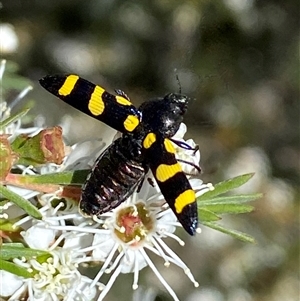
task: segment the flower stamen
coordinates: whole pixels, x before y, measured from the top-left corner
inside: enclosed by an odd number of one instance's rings
[[[146,253],[144,249],[140,249],[139,251],[140,251],[143,256],[143,257],[149,266],[152,270],[163,285],[175,301],[179,301],[179,300],[173,289],[170,286],[165,280],[156,268],[152,261],[151,260]]]
[[[91,287],[95,286],[98,281],[101,277],[107,268],[111,261],[111,260],[113,257],[119,246],[119,244],[117,243],[115,243],[109,255],[106,259],[102,267],[97,274],[92,282],[91,281],[90,287]]]
[[[105,287],[100,294],[99,299],[98,297],[97,301],[102,301],[105,296],[106,296],[116,279],[119,275],[121,271],[121,266],[118,266],[118,267],[111,276],[108,282]]]
[[[135,290],[139,287],[138,286],[139,272],[139,268],[138,261],[135,257],[134,264],[134,274],[132,287],[134,291]],[[135,256],[136,258],[136,253]]]

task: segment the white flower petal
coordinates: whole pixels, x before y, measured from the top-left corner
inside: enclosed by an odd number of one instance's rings
[[[176,140],[181,139],[182,139],[187,131],[187,126],[183,123],[181,123],[179,128],[175,135],[172,138]]]
[[[97,139],[99,140],[88,141],[84,141],[75,145],[72,147],[72,151],[65,161],[65,165],[67,170],[74,170],[79,169],[90,168],[93,164],[96,158],[103,152],[106,145],[102,140],[103,139]]]
[[[95,299],[97,292],[98,292],[96,287],[95,286],[91,287],[90,286],[91,279],[85,276],[81,276],[81,281],[76,290],[79,291],[80,291],[80,295],[85,298],[82,300],[95,300]]]
[[[138,266],[138,270],[141,270],[148,265],[141,253],[137,250],[128,249],[126,252],[125,256],[121,259],[120,263],[121,269],[121,273],[125,273],[123,274],[129,273],[133,273],[136,265]]]
[[[1,281],[0,286],[0,296],[5,297],[11,296],[14,293],[21,287],[24,282],[22,278],[15,275],[9,272],[2,270],[0,270],[0,277]]]
[[[53,299],[52,299],[50,294],[44,293],[40,294],[34,294],[34,301],[53,301]]]
[[[175,215],[171,210],[171,209],[166,210],[168,211],[162,212],[164,213],[162,217],[161,218],[157,220],[157,232],[162,233],[166,232],[173,233],[175,232],[176,228],[175,224],[177,221],[177,219]]]
[[[189,181],[191,185],[194,190],[199,189],[205,186],[206,188],[206,184],[203,184],[203,181],[201,179],[195,178],[191,178],[193,179],[189,179]]]
[[[26,242],[30,248],[43,250],[47,250],[51,244],[55,241],[55,237],[56,231],[51,229],[46,229],[44,225],[43,224],[41,225],[35,225],[30,228],[26,231],[21,232],[21,234]]]
[[[101,248],[100,246],[93,250],[92,256],[94,259],[95,260],[103,260],[109,255],[115,244],[115,242],[111,234],[109,232],[106,234],[96,234],[94,235],[93,246],[100,244],[101,244]]]
[[[71,236],[69,236],[65,238],[64,243],[64,248],[66,249],[70,249],[83,248],[91,245],[93,240],[93,235],[90,234],[86,235],[87,234],[83,235],[74,234]]]

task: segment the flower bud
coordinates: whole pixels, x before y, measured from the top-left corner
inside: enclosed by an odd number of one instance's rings
[[[2,134],[4,135],[0,135],[0,181],[4,181],[6,177],[10,171],[14,162],[15,162],[17,158],[16,154],[12,151],[12,149],[8,140],[8,135]]]
[[[20,164],[37,166],[42,164],[49,163],[61,164],[65,155],[65,148],[62,137],[62,128],[58,126],[53,127],[45,129],[41,131],[36,135],[32,137],[28,137],[27,135],[21,135],[16,138],[12,144],[13,150],[19,155],[19,159],[18,163]]]

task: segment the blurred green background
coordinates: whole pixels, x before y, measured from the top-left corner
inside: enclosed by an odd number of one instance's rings
[[[207,228],[202,228],[202,233],[193,239],[182,233],[187,245],[183,248],[170,243],[191,269],[201,286],[196,290],[176,267],[164,268],[161,260],[156,261],[157,266],[183,301],[299,301],[299,113],[299,2],[294,0],[284,1],[273,0],[259,1],[252,0],[194,1],[164,0],[142,1],[100,0],[64,0],[58,1],[2,0],[0,31],[1,57],[16,62],[19,67],[19,74],[32,80],[34,89],[28,98],[37,101],[31,111],[33,115],[43,114],[47,125],[62,123],[69,143],[75,143],[82,139],[98,137],[105,128],[101,123],[83,115],[59,101],[39,87],[37,80],[46,74],[63,73],[76,73],[112,91],[116,88],[124,90],[136,105],[149,98],[179,91],[176,75],[178,75],[183,93],[191,98],[185,121],[188,126],[187,138],[193,138],[200,147],[201,154],[202,180],[214,183],[243,173],[256,172],[255,177],[238,191],[245,193],[263,192],[265,197],[255,202],[256,212],[244,215],[226,217],[220,222],[227,226],[253,235],[257,241],[257,245],[243,243]],[[116,282],[106,300],[132,300],[131,277],[123,274]],[[152,287],[157,294],[156,301],[171,299],[148,267],[141,273],[140,286],[146,290]]]

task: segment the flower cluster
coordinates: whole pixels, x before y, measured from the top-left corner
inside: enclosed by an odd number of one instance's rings
[[[31,227],[21,233],[25,241],[31,248],[47,250],[52,254],[52,252],[67,254],[70,262],[65,272],[72,275],[76,272],[69,267],[75,267],[84,263],[88,265],[94,262],[103,262],[94,280],[88,284],[89,294],[99,287],[100,293],[96,300],[103,300],[119,273],[133,273],[133,281],[132,288],[137,290],[138,286],[139,271],[145,267],[149,266],[172,296],[174,300],[178,300],[176,294],[163,278],[148,255],[149,251],[161,257],[164,261],[164,265],[168,266],[172,263],[178,266],[197,287],[197,283],[189,269],[163,240],[168,237],[173,239],[183,246],[184,242],[174,234],[176,227],[180,226],[171,210],[162,204],[162,196],[149,186],[145,185],[142,192],[135,193],[116,209],[92,220],[87,220],[78,213],[77,204],[71,201],[62,201],[58,203],[53,194],[42,195],[42,200],[45,204],[42,209],[43,220],[32,223]],[[200,180],[194,187],[199,195],[211,189],[211,185],[203,185]],[[99,283],[103,274],[113,272],[108,283],[104,285]],[[19,220],[18,225],[19,226],[26,220]],[[36,236],[44,237],[37,242]],[[77,297],[85,293],[81,291]],[[74,282],[75,287],[79,286]]]
[[[133,281],[132,288],[137,290],[138,286],[139,271],[145,267],[149,266],[172,296],[174,300],[178,300],[176,294],[164,279],[146,252],[152,252],[162,258],[166,267],[172,263],[178,266],[197,287],[197,283],[189,269],[163,240],[168,237],[173,239],[183,246],[184,242],[174,233],[177,227],[181,227],[171,209],[166,206],[163,197],[157,188],[145,183],[140,193],[136,192],[116,209],[102,215],[101,218],[87,219],[78,213],[77,203],[69,199],[59,200],[58,196],[59,192],[44,194],[40,196],[40,203],[44,205],[40,210],[43,217],[40,221],[32,220],[29,228],[20,233],[28,246],[34,249],[47,250],[52,255],[56,254],[58,260],[62,258],[69,262],[64,270],[65,274],[61,275],[62,283],[53,278],[53,287],[61,287],[57,291],[64,292],[65,278],[69,279],[68,286],[73,297],[80,298],[92,294],[94,299],[103,300],[119,273],[133,273]],[[103,262],[101,268],[93,281],[81,280],[87,285],[78,285],[78,272],[77,267],[81,264],[89,265],[93,262]],[[33,283],[29,286],[23,285],[23,290],[32,289],[32,294],[43,295],[45,301],[49,291],[50,284],[47,279],[39,291],[34,284],[38,278],[30,279]],[[190,179],[193,188],[198,196],[213,188],[211,184],[204,184],[198,179]],[[89,157],[72,160],[72,156],[78,157],[75,147],[68,160],[72,162],[72,166],[84,166],[84,162],[89,162]],[[99,282],[103,274],[114,272],[105,286]],[[18,228],[28,222],[28,216],[14,224]],[[96,299],[95,296],[96,292],[100,292]],[[46,263],[45,269],[51,267]],[[76,287],[74,291],[69,288]],[[70,297],[67,293],[65,298]],[[56,274],[58,269],[54,268]],[[41,237],[37,241],[36,237]],[[42,272],[47,274],[47,270]]]
[[[146,180],[140,192],[135,192],[117,208],[99,217],[85,218],[78,211],[78,195],[81,191],[76,187],[65,189],[59,185],[47,184],[29,184],[30,181],[23,181],[26,176],[39,175],[90,168],[97,155],[103,151],[105,144],[101,141],[96,147],[90,148],[89,142],[80,143],[70,148],[68,155],[62,160],[64,148],[57,130],[44,130],[40,127],[22,129],[20,116],[1,129],[9,142],[5,145],[12,148],[8,154],[15,159],[10,160],[2,179],[4,195],[7,188],[38,208],[38,219],[24,212],[13,202],[7,201],[0,203],[1,221],[6,220],[11,224],[11,232],[1,230],[1,236],[4,242],[3,248],[18,250],[26,255],[9,259],[6,263],[13,264],[13,269],[7,268],[0,270],[1,284],[0,296],[12,300],[103,300],[119,274],[133,273],[132,289],[138,289],[139,272],[148,265],[170,294],[174,300],[179,300],[174,291],[163,277],[149,256],[149,251],[163,259],[165,268],[172,263],[180,268],[197,288],[198,284],[189,268],[166,243],[165,238],[171,238],[183,246],[184,242],[175,233],[176,228],[181,226],[156,185],[152,186]],[[191,151],[176,146],[178,159],[187,175],[194,175],[199,170],[200,150]],[[204,184],[200,179],[188,177],[197,197],[214,188],[211,184]],[[100,265],[97,275],[92,280],[81,273],[79,267],[94,265]],[[183,141],[186,125],[182,124],[175,138],[184,145],[195,147],[193,140]],[[1,120],[7,120],[10,116],[11,106],[1,102]],[[102,277],[106,273],[111,273],[109,280],[104,285]],[[13,168],[21,171],[23,178],[12,172]],[[28,161],[28,149],[35,150]],[[30,89],[26,89],[19,97],[21,100]],[[14,241],[22,241],[22,246],[15,246]],[[2,78],[4,67],[3,63],[0,72]],[[17,239],[13,239],[9,233],[14,233]],[[30,143],[25,152],[21,150]],[[48,149],[53,150],[49,157]],[[46,148],[50,140],[50,147]]]

